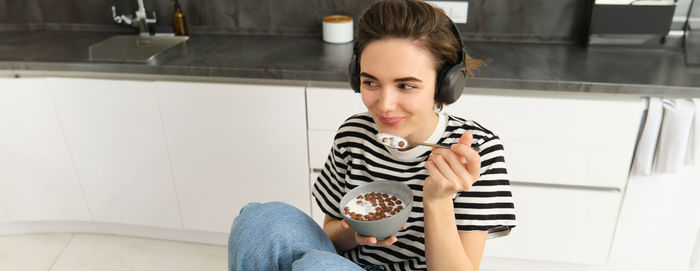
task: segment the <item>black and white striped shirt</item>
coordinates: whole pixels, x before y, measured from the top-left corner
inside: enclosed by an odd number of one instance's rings
[[[314,183],[313,194],[320,208],[328,215],[337,219],[342,219],[339,204],[341,199],[346,192],[358,186],[369,182],[383,180],[404,182],[414,191],[412,211],[407,222],[407,228],[394,235],[399,239],[392,246],[364,245],[342,253],[347,258],[361,265],[381,265],[386,270],[426,270],[422,193],[423,183],[430,173],[423,167],[430,153],[430,148],[421,146],[405,151],[400,151],[388,148],[375,139],[377,132],[375,124],[369,113],[365,112],[351,117],[342,124],[336,133],[332,149],[318,179]],[[473,135],[472,147],[478,147],[481,158],[481,171],[479,179],[469,191],[458,193],[453,201],[458,231],[489,231],[489,237],[503,236],[508,234],[515,225],[515,211],[504,158],[504,150],[500,138],[474,121],[462,119],[440,112],[437,128],[426,142],[442,144],[456,144],[464,132],[469,130]]]

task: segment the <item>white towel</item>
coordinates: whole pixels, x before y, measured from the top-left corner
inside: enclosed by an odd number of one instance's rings
[[[689,139],[687,155],[686,156],[685,164],[691,166],[696,166],[700,167],[700,97],[692,99],[695,109],[691,130],[690,132],[691,134]]]
[[[663,117],[663,110],[662,101],[660,98],[652,97],[645,100],[646,114],[641,133],[638,140],[631,172],[634,175],[649,175],[651,172],[654,155],[661,126],[661,122]]]
[[[688,145],[693,118],[695,111],[695,107],[692,101],[685,99],[663,99],[663,105],[664,109],[663,118],[654,160],[654,172],[659,173],[673,173],[678,172],[683,165],[688,151]]]

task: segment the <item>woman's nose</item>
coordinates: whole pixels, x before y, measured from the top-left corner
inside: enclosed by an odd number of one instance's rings
[[[390,89],[383,89],[380,95],[378,103],[380,109],[385,112],[393,111],[396,107],[397,101],[397,97],[396,92]]]

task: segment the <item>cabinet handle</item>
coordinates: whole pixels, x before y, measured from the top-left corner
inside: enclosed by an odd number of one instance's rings
[[[578,185],[558,184],[540,183],[530,182],[516,181],[510,180],[511,185],[526,186],[535,187],[556,188],[575,189],[584,190],[607,191],[619,192],[623,191],[619,188],[615,187],[591,186]]]
[[[526,186],[534,187],[557,188],[572,189],[587,190],[604,191],[621,192],[622,190],[616,187],[591,186],[578,185],[558,184],[540,183],[530,182],[518,181],[510,180],[511,185]],[[323,170],[319,168],[312,168],[311,171],[313,173],[319,173]]]

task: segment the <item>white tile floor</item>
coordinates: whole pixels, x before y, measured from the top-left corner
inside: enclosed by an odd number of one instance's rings
[[[163,270],[173,271],[186,270],[227,270],[227,250],[225,246],[206,245],[191,243],[119,236],[114,235],[86,234],[55,233],[53,234],[38,234],[7,236],[0,236],[0,270],[35,271],[60,271],[69,270],[73,271],[90,270],[127,270],[131,271],[146,270],[152,271]]]
[[[225,246],[207,245],[192,243],[120,236],[114,235],[92,234],[48,233],[44,234],[14,235],[0,236],[0,271],[81,271],[86,270],[127,271],[137,271],[144,270],[153,271],[166,270],[170,271],[193,270],[227,270],[227,250]],[[611,268],[600,266],[592,266],[536,262],[509,259],[485,258],[482,262],[482,269],[492,271],[514,270],[525,271],[550,271],[558,270],[585,271],[640,271],[636,269]],[[696,267],[689,270],[700,270]]]

